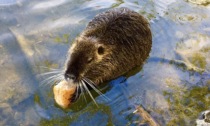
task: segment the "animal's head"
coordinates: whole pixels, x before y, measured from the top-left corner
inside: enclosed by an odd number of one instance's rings
[[[72,45],[69,51],[68,60],[67,58],[65,74],[64,75],[66,80],[70,80],[74,82],[76,84],[78,84],[86,82],[97,84],[102,83],[102,79],[103,81],[108,76],[105,74],[109,73],[110,67],[110,56],[111,49],[109,45],[105,45],[101,42],[95,38],[89,37],[78,37]]]

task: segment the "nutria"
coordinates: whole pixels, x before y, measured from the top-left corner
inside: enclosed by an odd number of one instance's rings
[[[133,68],[142,65],[145,60],[148,56],[150,52],[152,43],[152,35],[150,29],[149,24],[145,18],[138,13],[127,8],[115,8],[117,9],[112,9],[97,15],[89,23],[85,29],[75,40],[70,48],[67,59],[66,64],[65,72],[64,76],[66,80],[72,80],[74,83],[79,85],[89,83],[97,85],[106,81],[111,80],[120,76],[124,74]]]

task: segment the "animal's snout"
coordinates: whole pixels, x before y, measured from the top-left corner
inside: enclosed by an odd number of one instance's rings
[[[66,72],[64,76],[66,80],[71,80],[75,81],[76,80],[76,76],[74,74],[70,73],[68,73]]]

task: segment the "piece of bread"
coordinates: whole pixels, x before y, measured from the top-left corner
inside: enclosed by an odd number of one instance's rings
[[[76,86],[73,84],[72,84],[69,82],[62,80],[64,81],[62,81],[56,85],[54,86],[53,90],[54,94],[54,98],[56,102],[60,107],[64,108],[64,109],[69,107],[71,103],[70,98],[71,100],[71,98],[75,92],[76,90]]]

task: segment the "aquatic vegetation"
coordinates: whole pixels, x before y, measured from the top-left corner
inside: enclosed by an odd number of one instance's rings
[[[208,0],[185,0],[188,2],[199,5],[208,6],[210,3],[210,1]]]
[[[55,42],[62,43],[69,43],[69,41],[70,35],[68,34],[63,34],[60,38],[60,36],[55,37],[54,40]]]
[[[205,61],[205,56],[203,56],[197,53],[194,53],[190,59],[191,63],[194,65],[199,67],[200,68],[205,69],[207,64],[206,59]]]
[[[190,125],[195,125],[195,121],[198,117],[199,115],[202,111],[210,109],[210,96],[209,98],[210,90],[210,85],[209,81],[206,85],[206,86],[201,87],[195,86],[187,88],[188,87],[179,87],[175,85],[169,85],[169,86],[171,89],[171,91],[164,91],[163,94],[167,100],[167,101],[169,105],[169,115],[171,116],[169,121],[167,123],[168,126],[177,125],[183,126]]]
[[[76,123],[83,124],[87,121],[90,121],[93,117],[96,118],[104,118],[105,123],[106,122],[107,126],[112,126],[113,122],[112,121],[112,115],[111,108],[109,106],[102,104],[98,104],[98,108],[97,109],[93,108],[97,106],[90,106],[92,105],[87,106],[87,108],[83,111],[78,112],[74,114],[74,116],[69,115],[67,116],[63,116],[55,118],[53,118],[49,120],[42,119],[40,122],[39,126],[54,126],[54,124],[65,125],[73,125],[75,122],[76,121],[80,120],[81,121]],[[100,122],[94,122],[96,123],[100,124]],[[107,122],[105,121],[107,120]]]
[[[112,8],[114,8],[119,6],[125,2],[122,0],[115,0],[118,2],[113,4],[112,3]]]
[[[182,40],[182,41],[177,43],[176,48],[176,52],[186,64],[186,65],[188,68],[189,69],[193,69],[196,71],[208,71],[210,67],[210,63],[208,62],[210,59],[209,60],[210,50],[210,45],[209,40],[210,40],[208,36],[201,34],[200,34],[193,33],[188,36],[186,36],[180,40]]]

